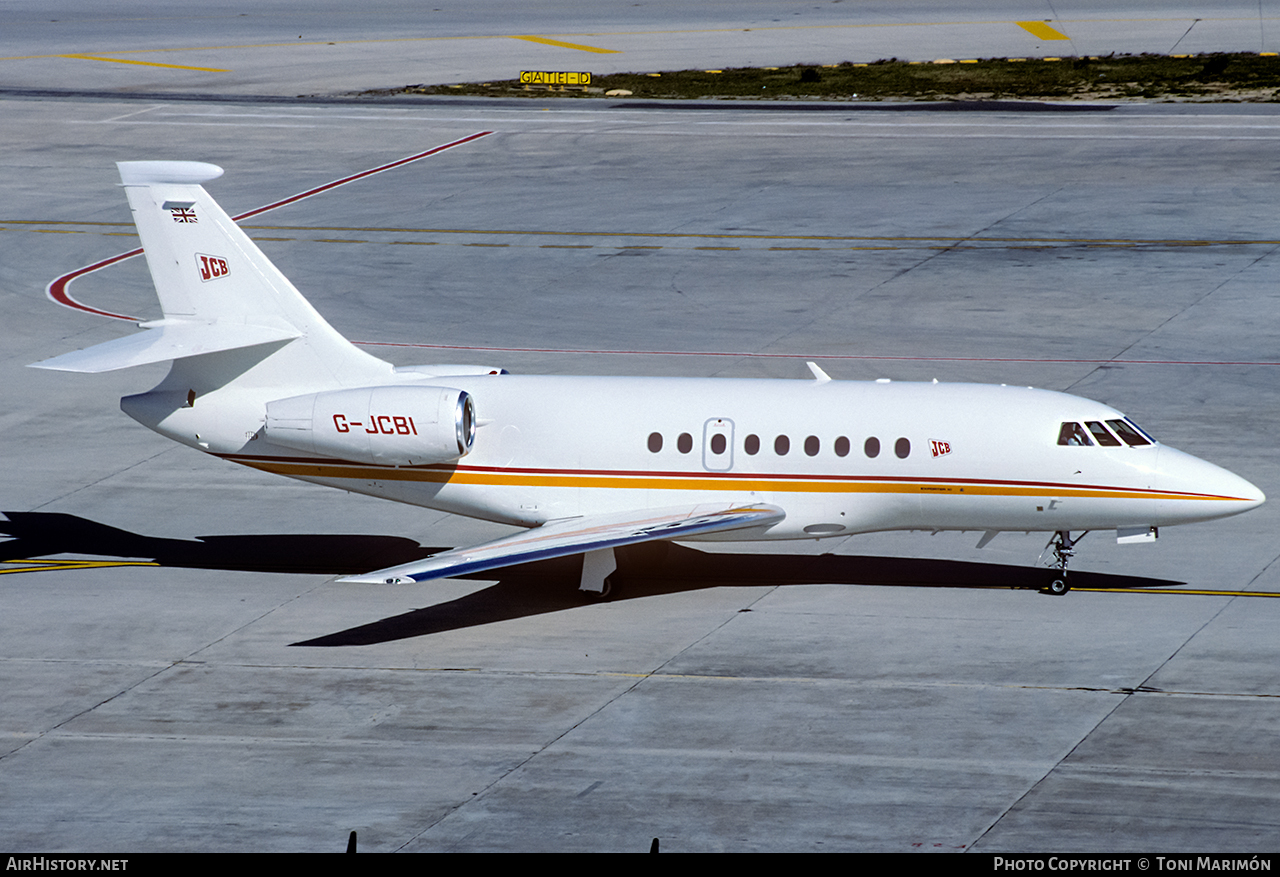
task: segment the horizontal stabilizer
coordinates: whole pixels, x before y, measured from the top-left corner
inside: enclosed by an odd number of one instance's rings
[[[97,373],[223,351],[294,339],[303,334],[296,329],[238,324],[206,324],[187,321],[162,321],[145,331],[35,363],[31,367],[72,372]]]
[[[339,580],[345,582],[401,584],[480,572],[532,561],[651,541],[684,539],[711,533],[765,526],[782,521],[786,514],[778,507],[765,504],[731,506],[703,504],[689,507],[574,518],[554,522],[511,536],[473,547],[449,550],[423,560]]]

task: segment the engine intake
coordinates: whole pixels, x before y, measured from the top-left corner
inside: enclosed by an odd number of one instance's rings
[[[276,400],[266,405],[265,437],[272,443],[320,455],[371,464],[402,466],[441,463],[457,460],[469,452],[474,442],[476,423],[473,399],[467,392],[453,388],[410,386],[381,386],[319,393]]]

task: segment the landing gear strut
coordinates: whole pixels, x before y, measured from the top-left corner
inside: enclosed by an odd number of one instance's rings
[[[579,590],[591,598],[602,601],[608,601],[614,592],[617,564],[613,549],[608,548],[585,552],[583,556],[583,564]]]
[[[1067,574],[1067,566],[1075,551],[1075,546],[1078,542],[1088,531],[1073,540],[1069,531],[1056,531],[1046,546],[1046,550],[1052,548],[1054,559],[1052,567],[1049,571],[1049,578],[1041,593],[1059,596],[1064,595],[1071,589]]]

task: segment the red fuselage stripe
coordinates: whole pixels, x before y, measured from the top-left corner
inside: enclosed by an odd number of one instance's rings
[[[1217,495],[1121,486],[999,479],[943,478],[924,476],[892,476],[804,474],[652,470],[567,469],[430,465],[400,467],[380,464],[355,463],[336,459],[232,454],[214,454],[228,461],[248,465],[273,463],[347,469],[357,468],[388,473],[414,471],[467,474],[519,475],[579,478],[593,477],[722,480],[776,481],[783,482],[839,482],[851,484],[876,483],[963,485],[1028,489],[1050,491],[1058,490],[1148,493],[1154,498],[1171,497],[1186,499],[1237,499]]]

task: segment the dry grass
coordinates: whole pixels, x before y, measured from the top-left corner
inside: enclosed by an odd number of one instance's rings
[[[517,80],[438,86],[408,86],[395,93],[545,97],[549,94],[595,99],[615,90],[629,91],[632,99],[795,99],[839,101],[1008,99],[1069,100],[1280,101],[1280,56],[1248,53],[1219,53],[1188,56],[1136,55],[1050,59],[991,59],[920,63],[889,59],[866,64],[843,63],[829,66],[804,66],[611,74],[594,77],[588,89],[556,91],[521,86]]]

